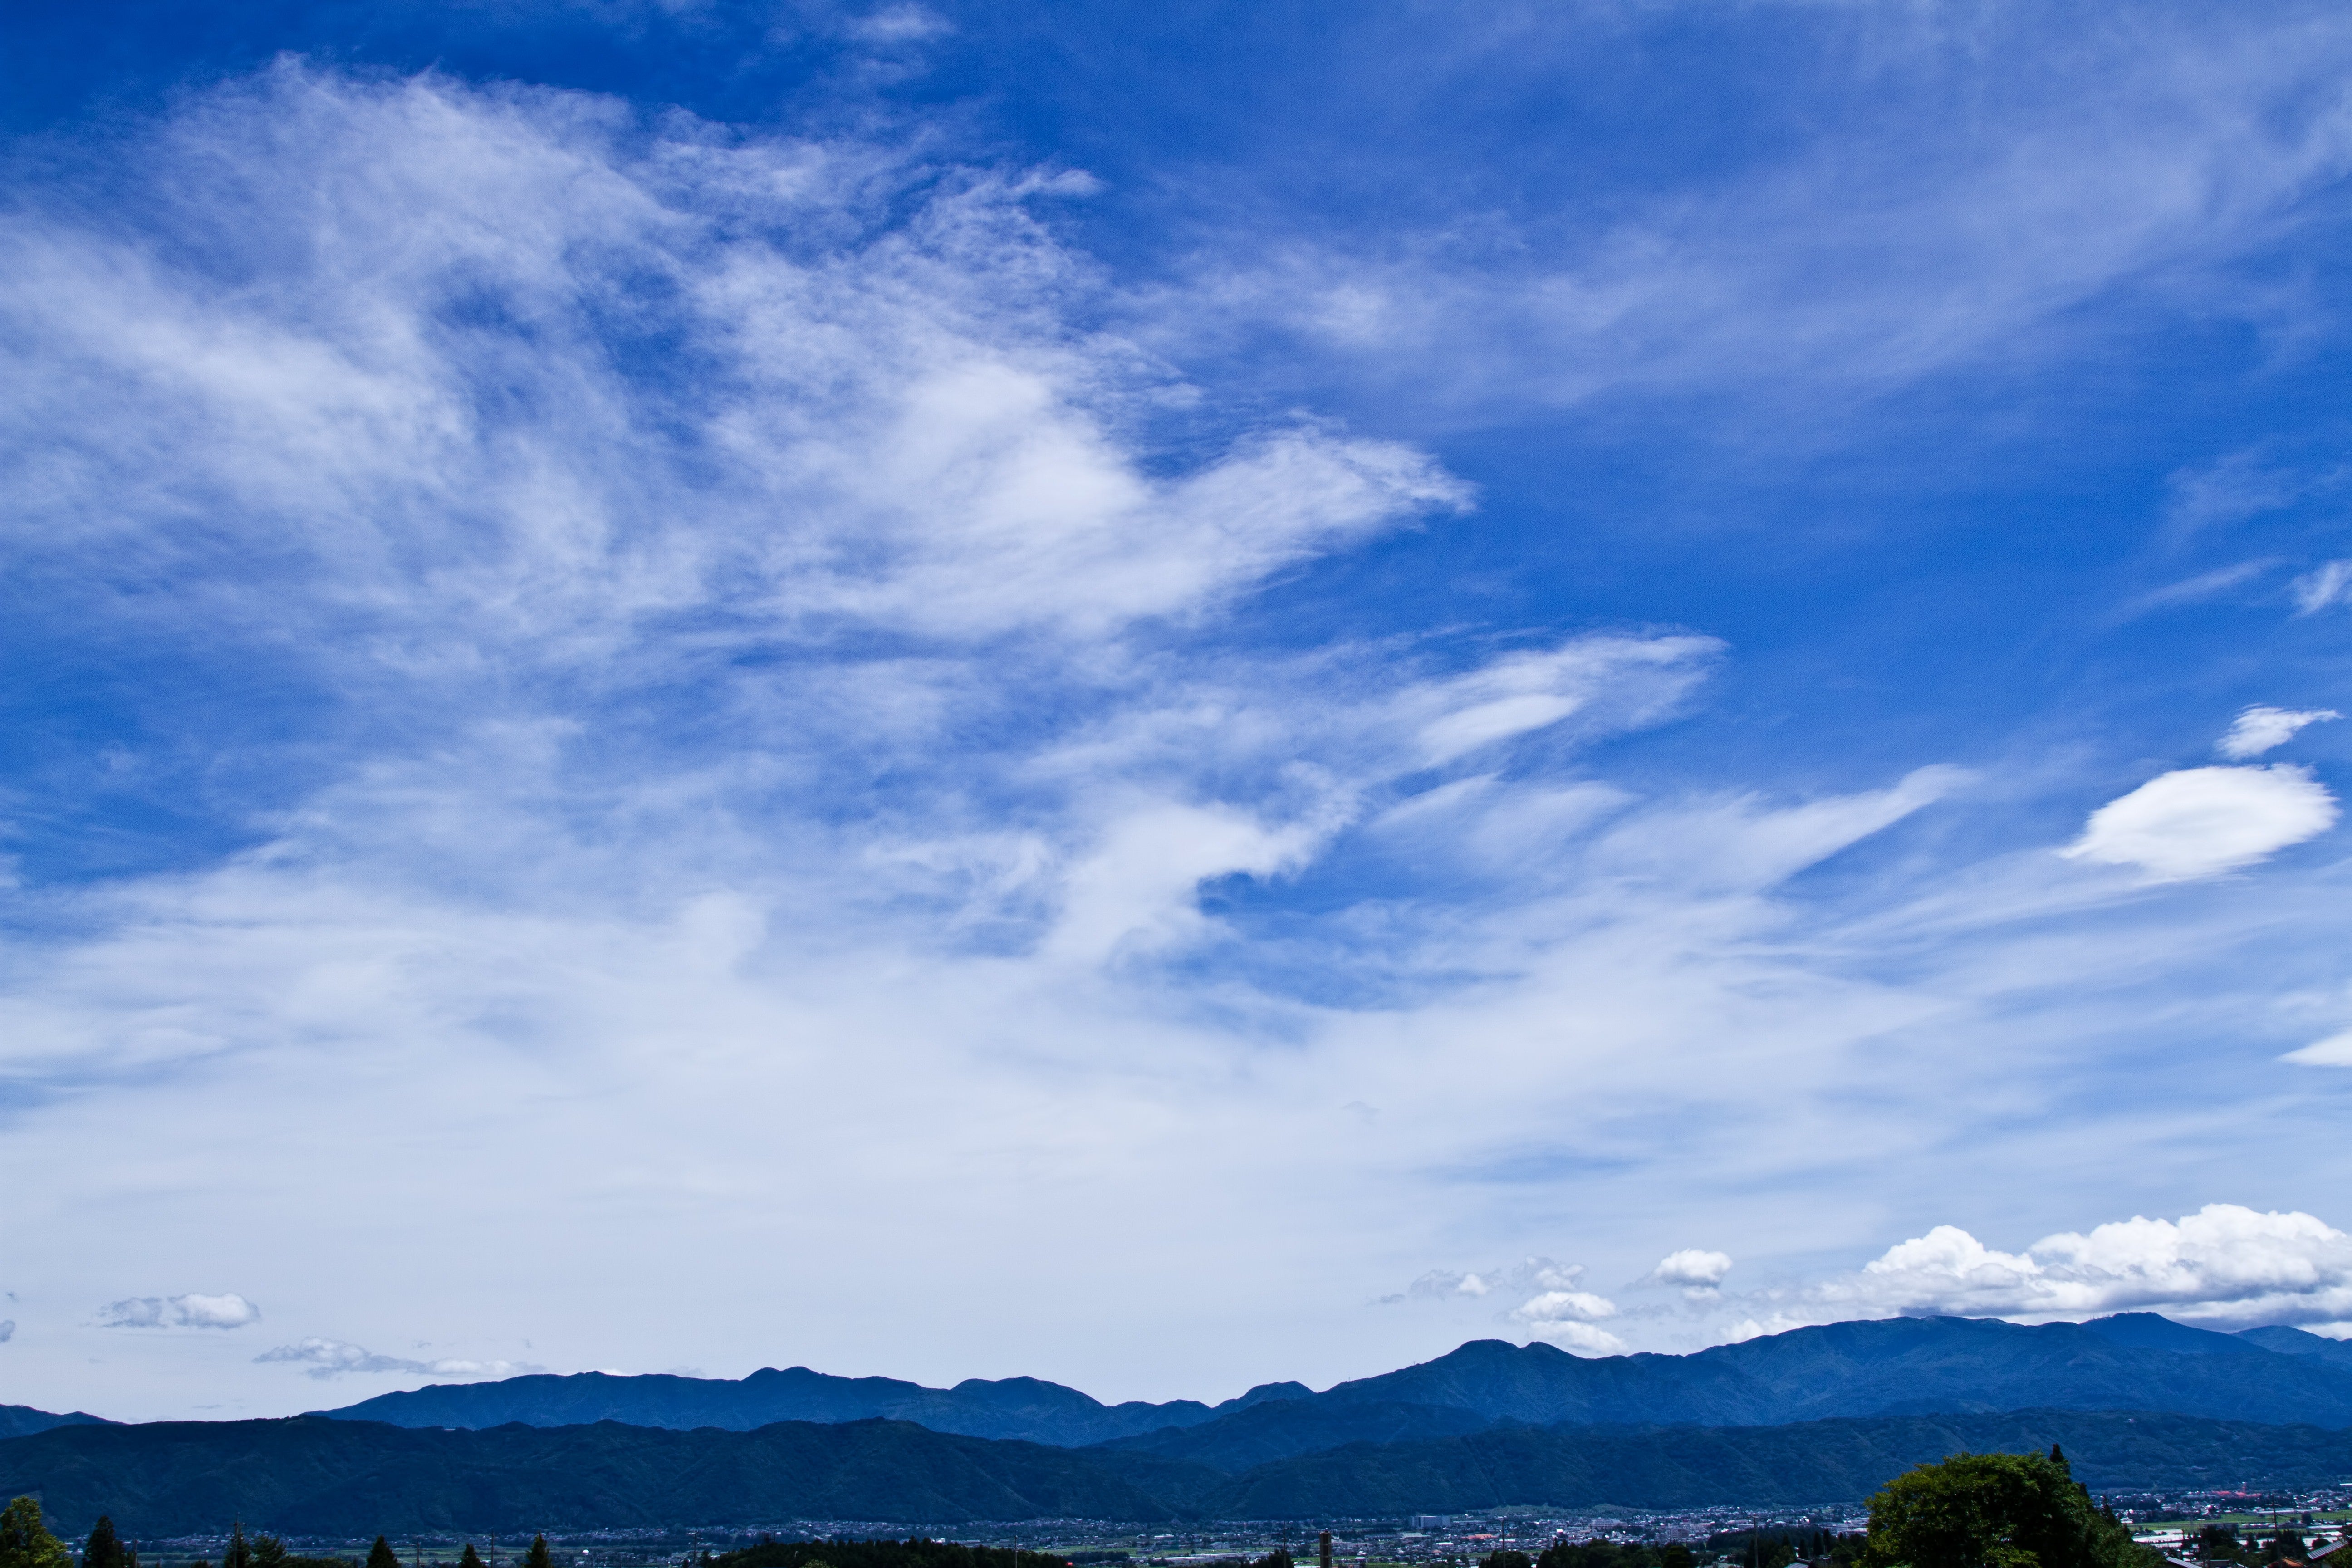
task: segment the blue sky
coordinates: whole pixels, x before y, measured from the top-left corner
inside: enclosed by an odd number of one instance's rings
[[[2352,979],[2343,957],[2352,428],[2343,411],[2352,25],[2332,9],[1801,4],[1430,7],[631,5],[16,8],[6,21],[0,424],[7,545],[0,1066],[6,1212],[0,1399],[126,1416],[280,1413],[517,1368],[1053,1376],[1106,1397],[1222,1397],[1278,1376],[1326,1384],[1491,1335],[1668,1351],[1838,1317],[1947,1310],[2035,1321],[2128,1309],[2352,1333]]]

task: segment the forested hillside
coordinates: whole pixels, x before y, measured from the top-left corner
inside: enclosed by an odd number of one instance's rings
[[[1358,1444],[1222,1474],[1202,1465],[1115,1449],[1077,1450],[939,1434],[905,1422],[782,1423],[751,1432],[592,1426],[438,1431],[318,1419],[64,1427],[0,1442],[0,1494],[37,1491],[66,1530],[82,1531],[102,1512],[132,1538],[218,1530],[238,1518],[251,1530],[330,1535],[724,1523],[779,1527],[796,1520],[859,1519],[920,1528],[980,1520],[1277,1518],[1464,1510],[1508,1504],[1667,1508],[1715,1503],[1853,1503],[1908,1468],[1960,1450],[2042,1450],[2061,1442],[2094,1489],[2208,1487],[2250,1480],[2300,1487],[2352,1474],[2352,1434],[2160,1415],[2042,1411],[1994,1415],[1846,1419],[1760,1428],[1507,1427],[1390,1445]]]

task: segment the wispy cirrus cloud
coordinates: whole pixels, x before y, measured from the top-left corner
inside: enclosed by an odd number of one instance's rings
[[[2241,711],[2226,734],[2216,743],[2216,750],[2224,756],[2237,761],[2275,750],[2311,724],[2339,719],[2342,715],[2335,710],[2285,710],[2267,705],[2252,705]]]
[[[545,1366],[510,1361],[460,1358],[412,1359],[376,1353],[352,1343],[319,1337],[311,1337],[273,1348],[254,1358],[256,1364],[289,1364],[300,1367],[312,1379],[328,1380],[348,1374],[369,1373],[419,1374],[433,1377],[482,1381],[548,1372]]]
[[[2315,85],[2352,57],[2352,32],[2318,9],[2292,9],[2249,28],[2179,7],[2127,39],[2085,17],[2020,13],[1978,18],[1961,49],[1940,16],[1788,5],[1710,20],[1720,47],[1751,26],[1811,58],[1868,58],[1872,134],[1803,137],[1784,159],[1731,178],[1719,166],[1586,205],[1573,186],[1544,200],[1497,201],[1471,216],[1445,205],[1420,224],[1391,204],[1344,206],[1322,190],[1381,178],[1377,153],[1336,158],[1315,191],[1249,210],[1252,247],[1215,247],[1162,329],[1185,342],[1282,332],[1302,361],[1450,415],[1621,397],[1713,396],[1738,384],[1798,380],[1839,398],[1865,397],[1973,363],[2063,351],[2065,313],[2135,280],[2291,335],[2308,302],[2242,285],[2233,266],[2311,217],[2298,209],[2352,167],[2352,123]],[[1565,12],[1451,40],[1428,66],[1503,101],[1605,59],[1642,31]],[[2286,504],[2315,481],[2253,457],[2182,476],[2172,508],[2186,530]],[[1783,439],[1820,439],[1832,426],[1779,401]],[[2055,63],[2096,58],[2088,73]]]

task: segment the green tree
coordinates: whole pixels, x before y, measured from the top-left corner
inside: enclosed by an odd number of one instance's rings
[[[1532,1561],[1525,1552],[1506,1549],[1493,1552],[1481,1560],[1480,1568],[1533,1568]]]
[[[525,1568],[551,1568],[551,1557],[543,1534],[538,1534],[535,1538],[527,1554]],[[372,1562],[368,1568],[377,1568]]]
[[[265,1534],[255,1537],[249,1547],[249,1556],[254,1568],[285,1568],[290,1555],[280,1538]]]
[[[223,1560],[222,1568],[252,1568],[252,1556],[250,1547],[242,1531],[241,1521],[233,1521],[232,1535]]]
[[[1694,1558],[1687,1545],[1678,1542],[1666,1544],[1659,1553],[1659,1568],[1694,1568]]]
[[[472,1542],[468,1542],[465,1543],[459,1563],[459,1568],[485,1568],[483,1562]]]
[[[0,1512],[0,1568],[72,1568],[69,1550],[47,1529],[39,1504],[30,1497],[17,1496]]]
[[[125,1568],[125,1553],[110,1517],[101,1515],[88,1539],[82,1555],[83,1568]]]
[[[371,1548],[366,1563],[366,1568],[401,1568],[396,1553],[383,1535],[379,1535]]]
[[[1889,1483],[1871,1500],[1871,1523],[1862,1559],[1865,1568],[2153,1568],[2158,1555],[2133,1543],[2127,1529],[2095,1506],[2085,1488],[2074,1481],[2063,1454],[2054,1445],[2050,1455],[1958,1454],[1935,1465],[1923,1465]]]

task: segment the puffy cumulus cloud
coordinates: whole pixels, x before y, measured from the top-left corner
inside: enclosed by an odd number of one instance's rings
[[[1724,1252],[1689,1247],[1670,1253],[1636,1284],[1682,1287],[1688,1294],[1700,1295],[1713,1291],[1723,1281],[1734,1265],[1733,1258]]]
[[[1509,1316],[1529,1337],[1544,1340],[1578,1353],[1596,1355],[1623,1354],[1628,1347],[1619,1336],[1597,1325],[1617,1315],[1616,1304],[1599,1294],[1573,1289],[1553,1288],[1537,1293],[1514,1309]]]
[[[1549,1258],[1533,1257],[1516,1265],[1476,1272],[1432,1271],[1417,1279],[1404,1292],[1380,1299],[1384,1305],[1411,1300],[1481,1300],[1495,1295],[1521,1299],[1500,1318],[1531,1338],[1545,1340],[1581,1354],[1622,1354],[1627,1347],[1619,1337],[1597,1325],[1618,1315],[1616,1303],[1580,1286],[1589,1270],[1582,1265],[1559,1263]]]
[[[2229,731],[2217,743],[2216,750],[2226,758],[2242,759],[2259,755],[2286,742],[2305,727],[2313,723],[2339,719],[2342,715],[2335,710],[2285,710],[2262,705],[2252,705],[2241,711]]]
[[[2069,858],[2141,868],[2151,881],[2171,881],[2208,877],[2255,864],[2281,849],[2327,832],[2339,816],[2335,797],[2305,768],[2285,763],[2253,767],[2202,767],[2165,773],[2093,812],[2077,841],[2059,853]]]
[[[1512,1316],[1521,1321],[1538,1325],[1568,1321],[1596,1322],[1617,1315],[1616,1304],[1594,1292],[1555,1289],[1534,1296],[1513,1310]]]
[[[349,1342],[311,1336],[290,1344],[275,1347],[254,1358],[256,1364],[289,1364],[300,1366],[310,1378],[324,1380],[350,1373],[403,1373],[485,1380],[547,1372],[544,1366],[507,1361],[446,1358],[425,1361],[383,1355]]]
[[[1528,1322],[1527,1331],[1531,1338],[1545,1341],[1575,1353],[1592,1356],[1628,1354],[1629,1345],[1620,1335],[1581,1321],[1532,1321]]]
[[[1945,1225],[1896,1245],[1855,1274],[1806,1291],[1801,1310],[1817,1321],[1839,1317],[1935,1314],[1998,1317],[2030,1321],[2076,1320],[2123,1311],[2155,1310],[2189,1321],[2229,1327],[2276,1322],[2335,1322],[2352,1318],[2352,1237],[2304,1212],[2260,1212],[2234,1205],[2213,1204],[2177,1221],[2139,1217],[2043,1237],[2021,1253],[1990,1248],[1965,1230]]]
[[[170,1297],[147,1297],[121,1300],[101,1308],[92,1320],[98,1326],[109,1328],[172,1328],[236,1329],[259,1321],[262,1314],[255,1304],[236,1293],[212,1295],[192,1293]]]

